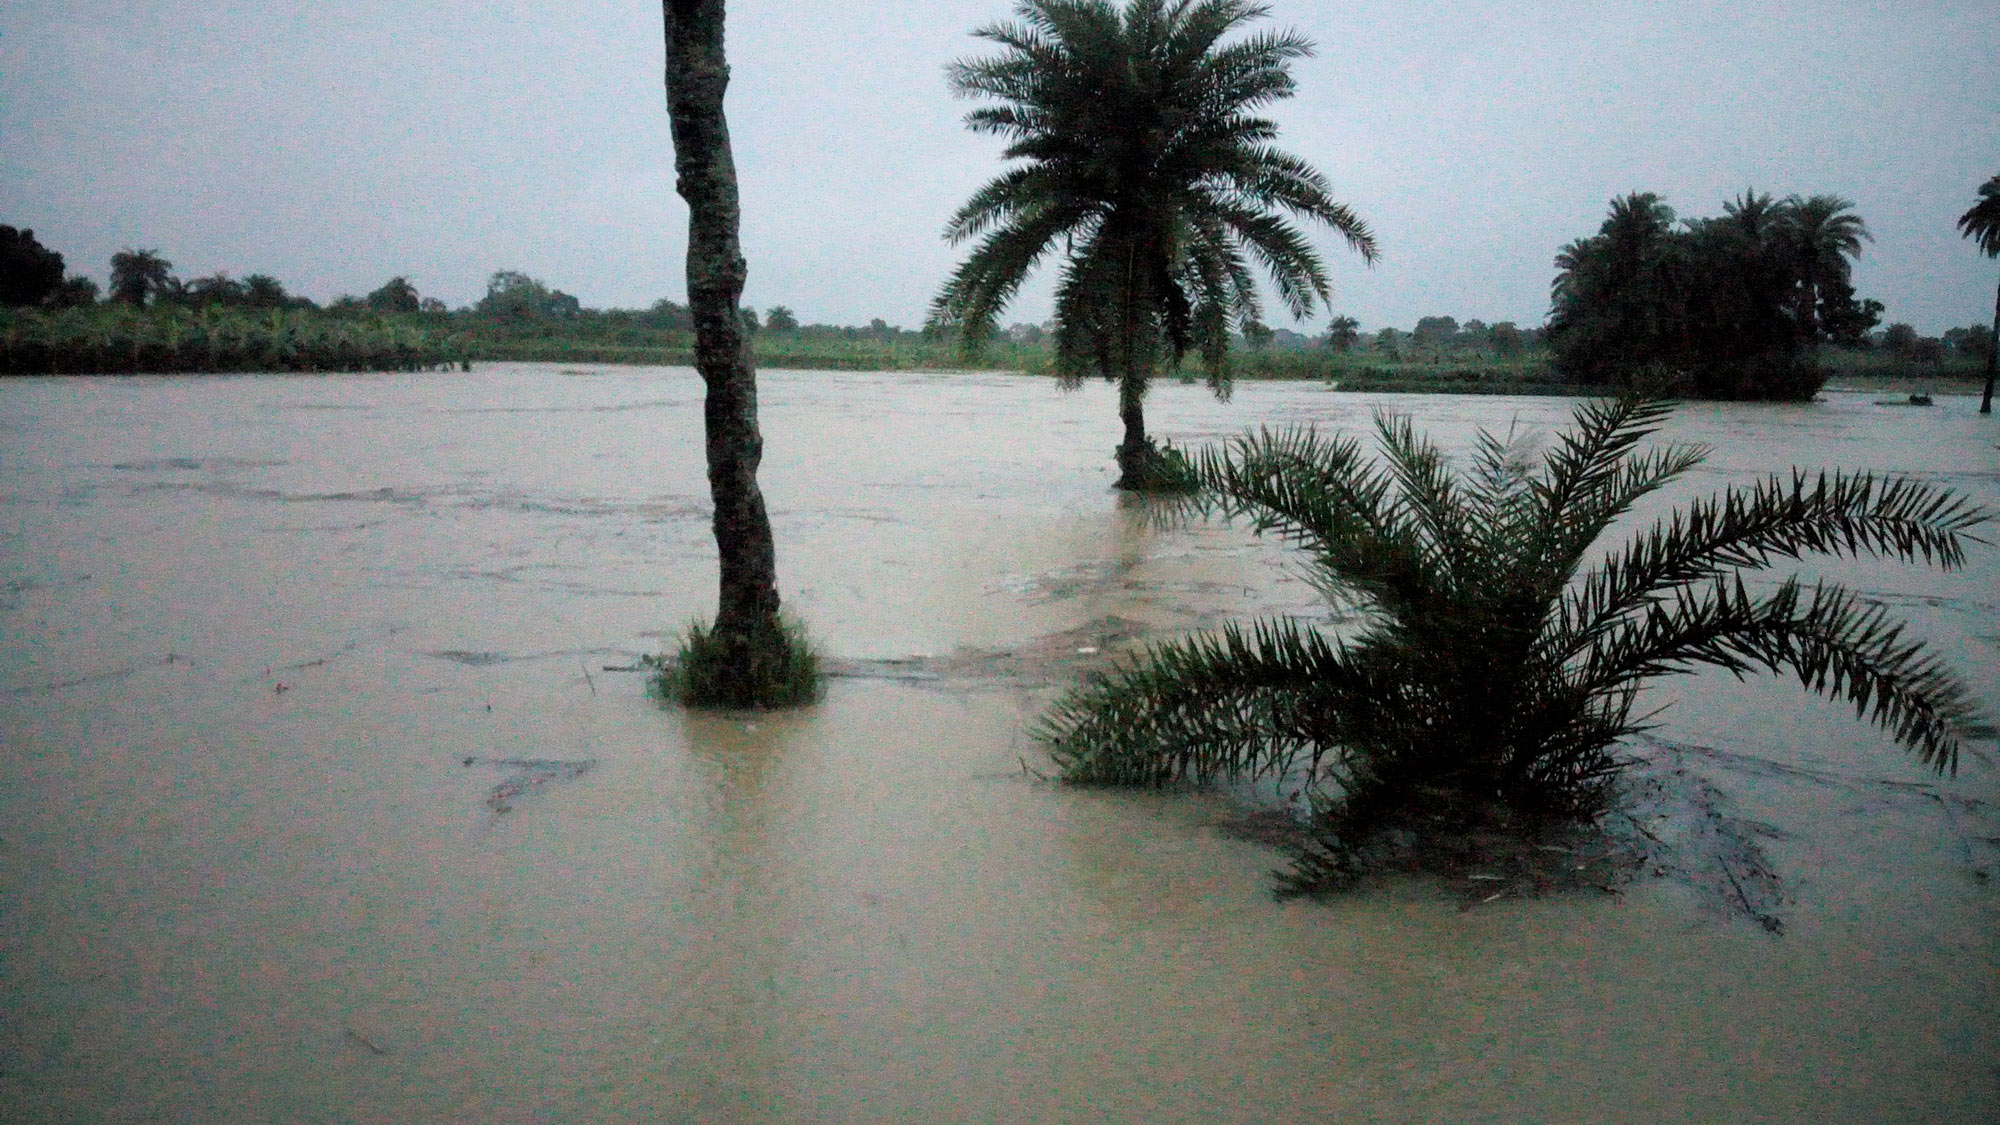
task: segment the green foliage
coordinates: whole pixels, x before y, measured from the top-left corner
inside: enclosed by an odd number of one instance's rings
[[[369,294],[365,299],[368,307],[378,312],[414,314],[420,311],[421,301],[418,292],[405,276],[397,276]]]
[[[1637,502],[1700,464],[1705,451],[1691,446],[1640,447],[1669,412],[1666,405],[1633,397],[1581,406],[1538,464],[1484,432],[1461,473],[1403,417],[1377,415],[1381,459],[1367,458],[1359,442],[1298,429],[1249,436],[1195,458],[1202,507],[1245,516],[1304,550],[1325,595],[1364,614],[1353,636],[1336,637],[1294,620],[1271,620],[1158,644],[1059,700],[1038,732],[1071,782],[1150,786],[1264,778],[1310,797],[1310,840],[1287,880],[1297,891],[1341,887],[1363,873],[1366,849],[1391,827],[1453,832],[1591,818],[1605,806],[1620,764],[1613,747],[1648,724],[1632,710],[1646,680],[1710,665],[1737,675],[1790,669],[1809,690],[1846,701],[1937,770],[1953,769],[1972,707],[1961,685],[1879,608],[1835,584],[1790,580],[1754,594],[1742,574],[1808,554],[1882,556],[1955,568],[1987,512],[1929,484],[1842,473],[1777,477],[1688,505],[1586,568],[1599,537]]]
[[[219,272],[211,276],[196,279],[182,287],[175,295],[178,303],[195,306],[212,304],[228,306],[243,304],[247,294],[245,285],[228,277],[226,273]]]
[[[675,656],[647,655],[641,662],[653,672],[652,687],[664,699],[694,708],[761,709],[801,706],[816,702],[823,688],[820,658],[801,624],[781,618],[776,629],[753,630],[747,637],[728,637],[698,621],[690,624],[679,639]]]
[[[1419,319],[1410,335],[1413,343],[1420,346],[1429,345],[1433,346],[1449,344],[1455,341],[1459,332],[1459,326],[1455,318],[1448,316],[1427,316]]]
[[[262,274],[252,274],[243,279],[244,304],[248,308],[311,307],[311,302],[304,299],[289,296],[281,283],[276,278]]]
[[[688,308],[684,305],[663,297],[654,303],[648,311],[647,318],[650,326],[663,331],[692,332],[692,318]]]
[[[1921,363],[1914,359],[1914,347],[1900,356],[1883,347],[1863,349],[1830,349],[1822,354],[1821,361],[1828,373],[1829,385],[1841,383],[1871,385],[1877,381],[1956,379],[1970,381],[1980,379],[1983,368],[1983,357],[1968,351],[1954,351],[1948,354],[1942,363],[1935,366]]]
[[[314,307],[310,300],[288,295],[277,280],[267,275],[253,274],[240,280],[232,279],[226,272],[218,273],[183,283],[169,276],[154,292],[155,307],[174,306],[186,309],[218,308],[247,310],[302,309]]]
[[[769,308],[766,313],[765,326],[773,332],[785,332],[797,330],[800,326],[796,316],[790,308],[781,305]]]
[[[64,261],[62,255],[44,246],[36,239],[32,230],[0,225],[0,305],[12,307],[33,306],[46,302],[63,285]]]
[[[1948,329],[1940,340],[1951,353],[1983,361],[1992,351],[1995,343],[1994,330],[1985,325],[1972,325],[1967,327]]]
[[[1828,343],[1841,347],[1853,348],[1865,346],[1867,338],[1880,322],[1885,308],[1882,302],[1873,298],[1856,301],[1854,288],[1844,280],[1836,279],[1823,285],[1823,295],[1817,308],[1817,320],[1821,334]]]
[[[1813,355],[1822,340],[1853,341],[1880,316],[1880,303],[1854,301],[1849,258],[1857,256],[1869,232],[1844,199],[1828,195],[1783,199],[1747,192],[1725,206],[1723,217],[1675,222],[1674,212],[1656,194],[1637,193],[1614,200],[1598,235],[1566,245],[1559,255],[1548,331],[1559,372],[1579,382],[1628,385],[1631,374],[1652,364],[1682,372],[1685,391],[1705,398],[1809,399],[1824,380]]]
[[[505,321],[532,321],[551,318],[560,319],[574,317],[580,312],[580,303],[575,297],[550,287],[539,280],[517,271],[496,271],[489,279],[487,294],[473,306],[474,312],[482,316]]]
[[[90,307],[98,301],[100,293],[99,287],[93,279],[78,275],[70,275],[47,297],[46,303],[49,307],[58,309]]]
[[[1183,451],[1175,448],[1170,441],[1157,443],[1148,437],[1135,457],[1126,460],[1121,488],[1130,491],[1155,495],[1192,495],[1199,491],[1200,483],[1192,463]]]
[[[467,357],[457,343],[436,331],[390,318],[337,316],[312,310],[186,306],[175,301],[142,308],[117,302],[48,311],[12,311],[0,316],[0,374],[68,374],[220,372],[424,370],[463,362]]]

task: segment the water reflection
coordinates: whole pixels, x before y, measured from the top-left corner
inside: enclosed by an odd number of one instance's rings
[[[681,712],[682,746],[704,799],[691,809],[697,821],[686,827],[686,844],[706,858],[665,908],[678,917],[684,946],[674,956],[686,966],[685,998],[666,1014],[679,1055],[668,1061],[668,1078],[677,1108],[693,1118],[722,1120],[774,1115],[782,1103],[772,1080],[785,1072],[783,1052],[776,1036],[779,1009],[785,1002],[780,986],[795,928],[786,906],[792,867],[801,860],[788,846],[785,773],[789,754],[813,730],[810,712],[751,717]]]

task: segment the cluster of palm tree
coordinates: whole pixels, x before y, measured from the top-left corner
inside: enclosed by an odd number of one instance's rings
[[[1663,365],[1683,373],[1689,393],[1711,398],[1810,398],[1824,380],[1812,357],[1821,342],[1856,343],[1880,320],[1880,302],[1855,300],[1850,265],[1871,235],[1848,201],[1832,195],[1774,197],[1749,190],[1728,204],[1721,217],[1676,221],[1673,210],[1653,192],[1615,198],[1597,235],[1568,244],[1558,255],[1548,333],[1558,371],[1579,384],[1622,385],[1647,367]]]
[[[1224,43],[1226,36],[1265,15],[1267,8],[1240,0],[1131,0],[1121,9],[1106,0],[1022,0],[1013,20],[974,33],[1003,47],[998,56],[955,62],[947,73],[957,94],[995,101],[968,114],[969,128],[1009,139],[1005,158],[1019,162],[976,192],[946,227],[950,242],[978,241],[932,303],[931,322],[975,348],[994,333],[1001,312],[1039,262],[1056,255],[1062,268],[1056,298],[1055,367],[1067,387],[1095,375],[1117,383],[1124,436],[1117,453],[1121,488],[1144,488],[1159,478],[1164,461],[1145,433],[1143,400],[1151,376],[1194,352],[1218,396],[1229,391],[1229,333],[1262,328],[1258,269],[1268,274],[1286,311],[1301,319],[1329,300],[1331,289],[1321,257],[1293,218],[1330,226],[1370,263],[1378,246],[1364,221],[1332,197],[1326,178],[1303,160],[1273,147],[1277,126],[1256,111],[1295,92],[1288,63],[1311,54],[1310,42],[1294,32],[1266,32]]]

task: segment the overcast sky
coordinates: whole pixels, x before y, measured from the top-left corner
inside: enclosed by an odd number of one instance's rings
[[[76,270],[105,281],[110,255],[124,247],[158,249],[182,275],[268,273],[319,301],[370,290],[398,273],[455,307],[477,298],[495,269],[524,270],[598,308],[684,299],[685,210],[673,192],[659,6],[634,0],[10,0],[0,12],[0,222],[32,228]],[[1435,314],[1539,324],[1558,247],[1595,230],[1614,194],[1651,189],[1685,215],[1711,215],[1740,190],[1839,194],[1853,201],[1876,235],[1857,269],[1857,288],[1926,333],[1990,319],[1997,271],[1952,225],[2000,165],[2000,23],[1993,0],[1958,3],[1587,2],[1458,4],[1274,0],[1272,22],[1308,33],[1319,53],[1296,66],[1299,96],[1276,109],[1285,147],[1313,162],[1376,231],[1384,256],[1372,270],[1327,236],[1337,307],[1372,329]],[[729,113],[743,190],[748,305],[788,304],[807,322],[916,324],[957,257],[938,235],[950,211],[999,168],[999,141],[967,134],[942,74],[949,59],[987,52],[968,32],[1010,14],[1009,0],[731,0]],[[1040,321],[1049,309],[1047,270],[1005,320]]]

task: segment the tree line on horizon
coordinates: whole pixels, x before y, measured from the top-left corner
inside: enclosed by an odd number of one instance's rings
[[[39,244],[32,231],[0,225],[0,306],[56,314],[68,310],[145,311],[214,324],[217,313],[319,313],[359,334],[353,318],[396,318],[404,321],[403,345],[428,329],[456,337],[462,359],[498,345],[570,340],[609,348],[658,349],[665,337],[691,337],[693,323],[686,305],[666,297],[640,309],[590,308],[569,293],[518,270],[495,270],[482,297],[455,310],[400,275],[363,295],[343,294],[322,306],[263,273],[234,277],[224,271],[182,280],[159,250],[127,249],[113,256],[109,292],[88,277],[64,273],[64,256]],[[1271,365],[1255,361],[1262,354],[1308,361],[1281,368],[1294,378],[1326,373],[1309,356],[1318,353],[1380,364],[1511,361],[1548,355],[1551,328],[1429,314],[1408,327],[1386,325],[1368,332],[1354,317],[1337,313],[1320,332],[1308,333],[1249,322],[1228,332],[1229,349],[1248,358],[1245,374],[1269,375]],[[949,351],[955,341],[935,324],[912,330],[874,317],[865,325],[806,323],[787,305],[739,309],[743,327],[789,358],[783,343],[839,349],[854,345]],[[1937,364],[1952,356],[1982,359],[1990,347],[1991,329],[1977,324],[1926,337],[1904,322],[1876,328],[1880,302],[1852,302],[1851,287],[1845,293],[1854,311],[1844,320],[1836,310],[1824,342],[1840,348],[1871,350],[1911,362]],[[1014,324],[993,333],[1008,350],[999,358],[1037,369],[1047,364],[1055,342],[1056,320]],[[288,348],[278,342],[224,362],[217,370],[254,370],[257,359],[280,357]],[[129,314],[104,322],[122,333],[144,332]],[[1593,385],[1590,369],[1563,371],[1571,382]],[[846,357],[835,351],[817,357],[842,366],[868,357]],[[138,343],[139,355],[167,348],[164,328],[157,346]],[[91,370],[77,356],[54,370]],[[379,349],[348,346],[351,357],[366,357]],[[7,363],[6,370],[22,372],[35,369]]]

